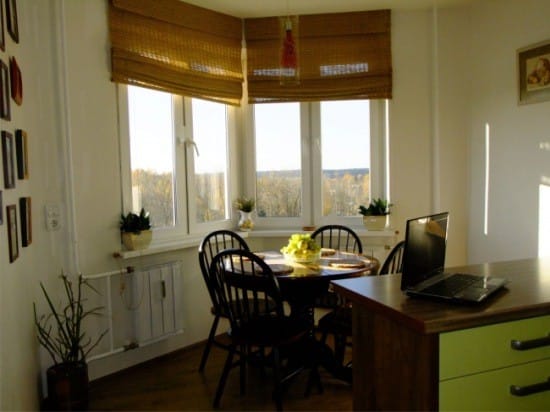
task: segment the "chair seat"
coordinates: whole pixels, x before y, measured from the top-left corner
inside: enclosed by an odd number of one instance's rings
[[[330,312],[321,317],[318,322],[318,329],[322,332],[334,333],[345,336],[352,336],[352,316],[351,312],[352,310],[351,306],[345,306],[336,308]]]
[[[301,339],[309,333],[309,326],[307,321],[289,317],[264,317],[256,319],[249,320],[237,329],[233,329],[228,333],[236,343],[244,342],[250,344],[260,346],[279,346],[291,344]]]

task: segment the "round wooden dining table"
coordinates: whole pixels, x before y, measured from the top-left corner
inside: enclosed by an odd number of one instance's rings
[[[290,316],[296,316],[308,321],[311,326],[311,342],[315,342],[315,356],[323,367],[336,378],[351,383],[352,376],[351,369],[344,366],[335,359],[333,351],[325,344],[315,339],[314,334],[314,311],[317,298],[328,292],[331,280],[363,276],[376,275],[380,264],[376,258],[328,249],[323,249],[321,257],[317,263],[298,263],[287,260],[281,253],[275,251],[257,252],[270,267],[278,280],[283,299],[289,303],[290,309]]]

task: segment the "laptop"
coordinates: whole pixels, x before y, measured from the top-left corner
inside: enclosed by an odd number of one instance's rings
[[[445,273],[444,270],[449,212],[435,214],[407,220],[401,284],[401,289],[408,295],[444,299],[450,301],[473,302],[481,302],[501,288],[507,283],[506,279],[462,273]]]

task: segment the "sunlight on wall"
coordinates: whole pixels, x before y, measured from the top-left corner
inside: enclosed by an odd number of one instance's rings
[[[488,234],[488,219],[489,197],[489,183],[490,173],[489,175],[490,167],[490,127],[487,122],[485,125],[485,177],[484,200],[484,235],[487,236]]]
[[[543,176],[541,184],[539,186],[539,224],[538,255],[539,257],[546,256],[550,256],[550,177]]]

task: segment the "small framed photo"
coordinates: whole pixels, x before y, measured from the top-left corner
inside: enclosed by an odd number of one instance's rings
[[[4,178],[4,186],[6,189],[15,188],[15,176],[13,156],[14,148],[13,136],[9,133],[5,131],[1,131],[2,145],[2,151]]]
[[[23,97],[23,90],[22,77],[20,69],[15,58],[10,56],[9,63],[11,91],[11,96],[17,105],[21,105]]]
[[[4,22],[4,7],[2,2],[0,0],[0,49],[1,51],[5,51],[5,41]]]
[[[10,101],[9,96],[10,94],[9,89],[10,85],[9,78],[9,74],[7,65],[0,59],[0,118],[7,120],[11,120],[10,111]]]
[[[17,216],[16,205],[7,205],[6,208],[8,231],[9,257],[9,262],[11,263],[15,261],[19,255],[18,243],[17,220]]]
[[[15,144],[16,148],[17,178],[25,180],[29,178],[28,153],[27,146],[27,133],[20,129],[15,130]]]
[[[550,100],[550,40],[525,47],[517,51],[518,73],[519,95],[519,104],[525,104]]]
[[[23,197],[19,199],[20,212],[21,230],[21,235],[22,247],[28,247],[32,242],[32,230],[31,207],[31,197]]]
[[[5,0],[6,6],[6,12],[7,30],[14,42],[19,43],[18,19],[17,14],[17,7],[16,0]]]

